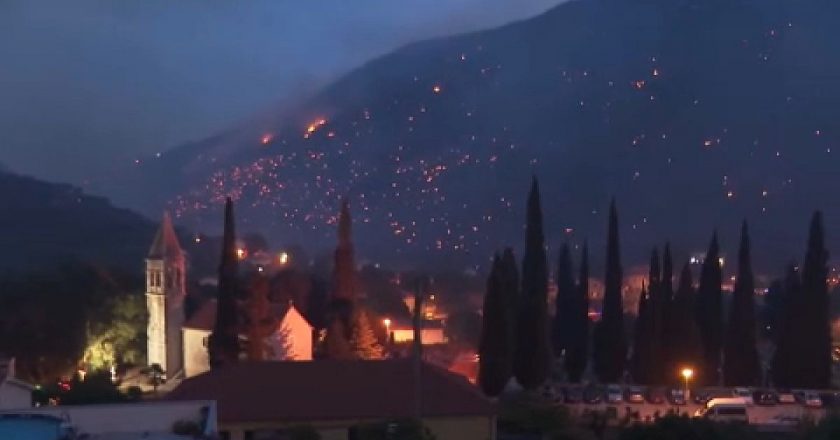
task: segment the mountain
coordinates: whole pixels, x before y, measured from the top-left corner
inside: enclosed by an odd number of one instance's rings
[[[49,183],[7,172],[0,172],[0,197],[6,207],[0,215],[0,268],[0,274],[25,270],[39,270],[71,261],[80,261],[127,269],[134,273],[142,273],[143,261],[149,248],[156,226],[153,222],[131,211],[114,207],[105,199],[84,194],[80,189],[69,185]]]
[[[617,197],[625,257],[641,263],[650,246],[671,239],[679,259],[703,248],[714,227],[720,231],[725,251],[734,256],[739,222],[748,218],[758,249],[758,267],[773,270],[802,253],[810,210],[822,208],[830,220],[840,215],[833,200],[838,183],[840,72],[835,24],[840,20],[840,8],[827,0],[572,0],[534,18],[492,30],[414,44],[366,64],[331,85],[286,118],[264,127],[232,130],[223,135],[141,162],[126,177],[156,189],[150,207],[166,198],[185,224],[198,229],[213,227],[225,195],[235,196],[243,227],[260,230],[276,239],[324,248],[333,242],[339,198],[350,195],[359,250],[376,260],[484,264],[494,248],[523,242],[524,198],[531,174],[539,176],[543,194],[548,242],[554,249],[563,240],[602,247],[609,199]],[[840,232],[829,219],[829,245],[838,248]]]

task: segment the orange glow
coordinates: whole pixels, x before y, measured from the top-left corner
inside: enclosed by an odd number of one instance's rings
[[[278,256],[278,260],[281,265],[284,265],[288,263],[289,261],[289,254],[286,252],[281,252]]]
[[[247,251],[243,248],[238,248],[236,251],[237,256],[240,260],[246,258],[247,254]]]
[[[682,377],[687,381],[691,379],[692,378],[694,373],[692,369],[690,368],[682,368],[681,373]]]
[[[312,133],[313,134],[319,128],[327,123],[327,119],[322,118],[315,121],[308,125],[304,134],[304,138],[308,139]]]

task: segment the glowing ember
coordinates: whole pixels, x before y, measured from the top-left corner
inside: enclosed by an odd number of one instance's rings
[[[327,123],[326,119],[322,118],[308,125],[304,134],[304,138],[308,139],[309,138],[311,134],[315,133],[318,129],[319,128]]]
[[[271,134],[264,134],[261,139],[261,143],[262,145],[266,145],[270,143],[273,139],[273,135]]]
[[[442,89],[440,85],[434,85],[432,89],[432,91],[436,94],[437,94],[441,93]]]

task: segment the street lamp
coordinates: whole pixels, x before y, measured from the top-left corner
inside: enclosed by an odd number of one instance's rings
[[[689,397],[689,382],[692,377],[693,377],[694,371],[690,368],[686,367],[681,370],[681,375],[684,379],[685,385],[685,397],[687,401]]]
[[[390,340],[390,329],[391,321],[389,318],[385,318],[382,322],[386,327],[386,331],[388,339]]]

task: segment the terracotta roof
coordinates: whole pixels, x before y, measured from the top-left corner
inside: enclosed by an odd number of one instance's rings
[[[219,421],[225,423],[263,422],[292,423],[362,419],[387,419],[412,417],[414,413],[414,389],[412,360],[407,359],[376,361],[353,361],[323,360],[307,362],[249,362],[212,370],[184,381],[165,398],[172,400],[217,400]],[[433,365],[424,363],[421,370],[422,416],[489,416],[495,413],[493,404],[475,387],[463,378]]]
[[[164,212],[163,218],[160,226],[156,234],[148,254],[148,258],[178,257],[182,255],[182,250],[178,241],[170,216],[168,212]]]
[[[203,303],[200,307],[183,325],[184,328],[211,331],[214,326],[216,317],[217,307],[215,298]],[[272,304],[271,308],[273,315],[277,320],[281,320],[286,314],[292,306],[287,303],[283,304]]]

